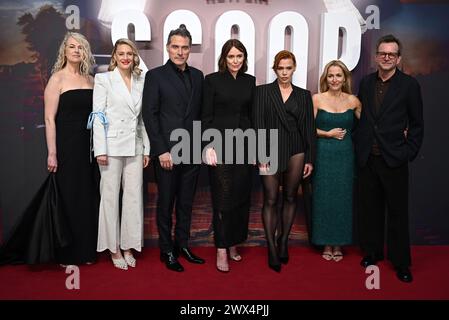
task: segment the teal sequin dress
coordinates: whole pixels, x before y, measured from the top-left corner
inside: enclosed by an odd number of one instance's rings
[[[354,162],[354,154],[351,133],[353,124],[354,112],[350,109],[342,113],[332,113],[319,109],[316,118],[316,127],[321,130],[328,131],[334,128],[345,128],[347,131],[343,140],[339,140],[332,138],[318,138],[317,145],[316,161],[314,166],[313,185],[312,230],[312,243],[319,245],[327,245],[336,246],[352,244],[353,198]]]

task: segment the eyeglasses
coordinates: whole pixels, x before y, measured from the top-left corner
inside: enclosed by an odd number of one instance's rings
[[[376,55],[381,58],[386,58],[388,56],[389,59],[395,59],[399,56],[398,52],[376,52]]]

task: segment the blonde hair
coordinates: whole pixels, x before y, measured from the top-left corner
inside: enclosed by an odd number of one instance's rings
[[[84,50],[81,51],[81,57],[82,59],[79,66],[79,70],[80,74],[85,76],[89,75],[92,67],[95,63],[95,60],[92,54],[89,42],[87,40],[82,34],[74,32],[67,32],[58,50],[58,53],[56,61],[52,69],[52,74],[64,68],[67,63],[67,59],[65,53],[66,46],[69,38],[73,38],[75,40],[80,43]]]
[[[133,60],[132,72],[138,75],[140,75],[142,71],[139,67],[138,67],[140,63],[140,59],[138,54],[138,50],[136,46],[133,42],[128,39],[124,38],[123,38],[116,40],[113,50],[111,54],[111,60],[108,69],[108,71],[113,71],[117,66],[117,62],[114,57],[115,54],[117,50],[118,46],[124,44],[129,46],[132,50],[134,55]]]
[[[321,93],[325,92],[329,90],[329,87],[327,83],[327,78],[328,72],[330,67],[335,66],[340,67],[343,72],[345,79],[345,80],[342,87],[342,92],[349,93],[347,94],[352,94],[352,78],[351,73],[345,64],[339,60],[333,60],[326,64],[326,65],[320,78],[319,85],[320,83],[320,91]]]

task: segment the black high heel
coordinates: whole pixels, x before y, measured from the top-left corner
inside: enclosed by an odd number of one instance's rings
[[[269,249],[268,256],[268,264],[269,268],[273,270],[278,273],[280,273],[281,269],[281,264],[277,255],[278,254],[274,254],[274,256]],[[277,260],[279,261],[276,261]]]
[[[281,269],[281,264],[271,264],[269,261],[269,268],[273,270],[278,273],[280,273]]]
[[[286,264],[289,262],[288,245],[288,239],[287,241],[284,245],[282,242],[281,237],[279,237],[277,241],[279,254],[279,259],[282,264]]]

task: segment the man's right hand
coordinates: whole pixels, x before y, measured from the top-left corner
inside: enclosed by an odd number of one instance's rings
[[[169,152],[166,152],[158,156],[161,167],[166,170],[172,170],[173,166],[173,163],[172,158]]]

